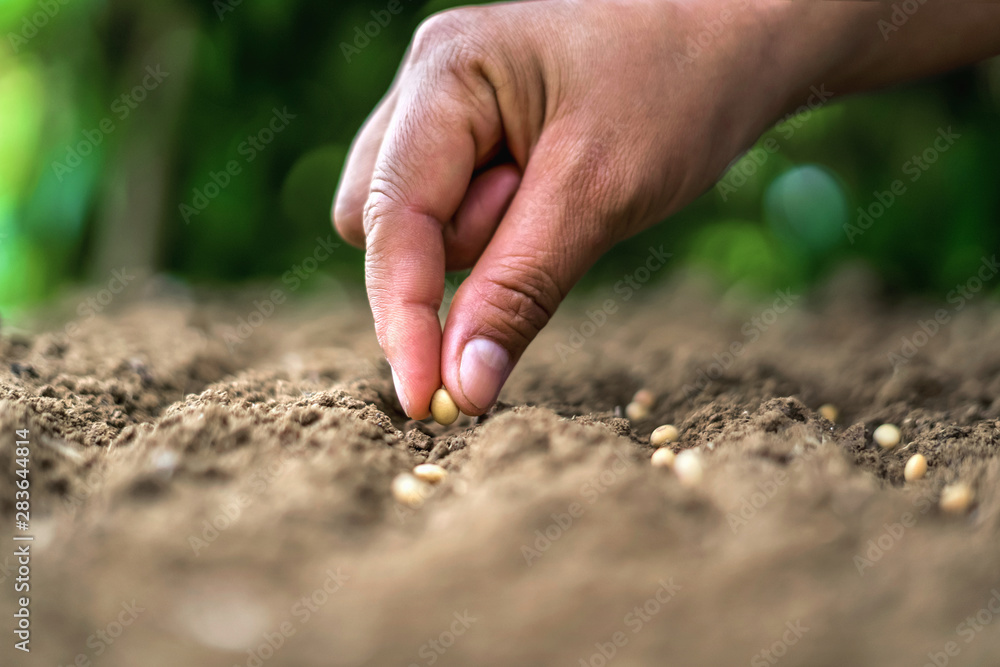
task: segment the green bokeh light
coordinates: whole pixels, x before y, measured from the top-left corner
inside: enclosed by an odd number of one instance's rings
[[[765,218],[776,237],[789,244],[816,253],[827,251],[841,244],[846,238],[842,227],[848,218],[847,199],[844,191],[837,179],[828,169],[815,165],[803,165],[787,171],[772,182],[766,192],[764,202]]]
[[[740,283],[764,292],[801,282],[802,262],[795,255],[784,250],[764,227],[752,222],[740,220],[725,220],[704,225],[693,236],[688,251],[690,261],[699,266],[706,267],[725,284]]]
[[[0,103],[2,107],[0,114],[0,194],[20,197],[28,184],[36,164],[33,157],[38,149],[39,138],[45,105],[44,86],[38,68],[28,59],[23,62],[4,60],[0,56]]]

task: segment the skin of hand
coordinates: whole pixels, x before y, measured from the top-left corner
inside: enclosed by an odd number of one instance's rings
[[[751,0],[535,0],[456,9],[431,17],[418,29],[394,83],[354,141],[336,196],[333,222],[345,240],[366,249],[366,282],[378,340],[390,364],[399,400],[410,418],[427,418],[432,394],[443,383],[465,414],[480,415],[491,406],[518,359],[578,279],[614,244],[666,218],[709,188],[779,115],[804,100],[811,85],[827,84],[835,95],[974,61],[1000,49],[1000,7],[924,7],[889,45],[875,25],[892,7],[866,2],[755,2]],[[443,330],[438,319],[446,270],[473,269],[455,294]],[[717,26],[710,43],[692,59],[688,44],[710,26]],[[931,48],[923,40],[938,34]]]

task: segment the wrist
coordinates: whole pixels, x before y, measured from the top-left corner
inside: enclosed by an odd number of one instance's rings
[[[855,90],[851,73],[864,65],[872,48],[871,33],[882,10],[878,3],[860,2],[815,2],[787,0],[766,0],[752,3],[751,13],[758,45],[759,67],[768,69],[763,78],[770,83],[771,102],[768,111],[770,117],[765,121],[768,125],[781,115],[799,106],[811,95],[816,87],[824,86],[832,95],[842,95]]]

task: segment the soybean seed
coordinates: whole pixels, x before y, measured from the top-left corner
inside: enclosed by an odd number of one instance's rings
[[[644,388],[637,391],[633,397],[632,402],[637,403],[649,409],[650,409],[655,405],[656,399],[654,394],[649,390]]]
[[[392,482],[391,489],[394,499],[399,503],[411,508],[419,508],[427,497],[431,494],[432,490],[430,485],[409,473],[401,473],[394,478]]]
[[[448,475],[447,471],[439,465],[435,464],[429,464],[425,463],[416,466],[413,471],[413,475],[418,479],[433,485],[442,482]]]
[[[628,404],[625,409],[625,414],[630,420],[635,421],[643,420],[649,416],[649,410],[646,406],[634,401]]]
[[[459,415],[459,409],[446,388],[440,387],[433,395],[431,402],[431,412],[432,416],[437,423],[447,426],[455,422]]]
[[[697,451],[689,449],[683,451],[676,456],[674,463],[674,471],[682,485],[689,488],[697,486],[701,483],[703,476],[703,469],[700,456]]]
[[[823,404],[818,410],[819,414],[825,419],[831,422],[836,422],[839,415],[838,409],[833,404]]]
[[[904,479],[909,482],[918,480],[924,477],[928,468],[927,459],[921,454],[916,454],[911,456],[905,465],[904,472]]]
[[[651,464],[655,467],[671,467],[674,465],[676,457],[673,451],[668,447],[661,447],[654,451],[651,457]]]
[[[882,447],[886,449],[890,449],[896,446],[901,441],[901,436],[899,428],[892,424],[883,424],[873,431],[873,440]]]
[[[669,423],[658,427],[650,434],[650,444],[658,447],[669,442],[676,442],[679,438],[679,432],[677,428]]]
[[[964,514],[972,503],[973,495],[971,488],[966,483],[954,483],[943,488],[939,505],[942,511],[954,514]]]

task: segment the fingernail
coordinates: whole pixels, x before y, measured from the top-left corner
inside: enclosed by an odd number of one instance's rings
[[[391,372],[395,390],[405,413],[409,416],[411,413],[409,401],[405,393],[402,389],[402,384],[395,370],[390,366]]]
[[[466,343],[461,359],[459,373],[459,380],[462,392],[467,400],[479,409],[486,409],[495,401],[511,370],[509,353],[502,347],[493,341],[485,338],[474,338]]]

